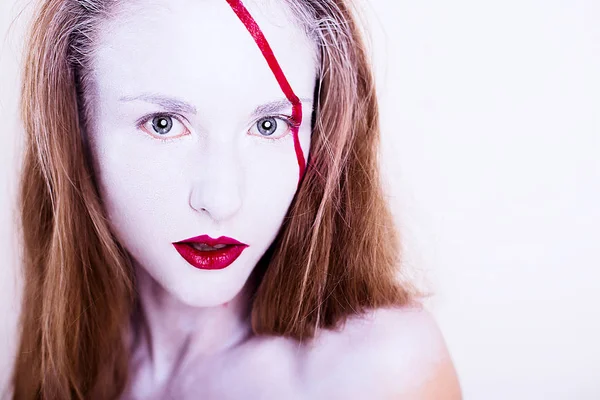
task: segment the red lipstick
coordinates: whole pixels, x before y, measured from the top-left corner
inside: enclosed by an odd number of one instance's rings
[[[231,238],[223,236],[214,239],[207,235],[202,235],[173,243],[174,247],[187,262],[196,268],[213,270],[225,268],[234,262],[248,245]]]

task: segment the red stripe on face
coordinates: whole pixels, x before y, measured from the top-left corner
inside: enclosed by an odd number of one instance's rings
[[[274,55],[272,50],[265,37],[258,25],[240,0],[226,0],[230,6],[247,29],[260,49],[263,55],[274,75],[279,85],[286,97],[292,103],[292,118],[296,126],[291,127],[294,141],[294,147],[299,168],[299,182],[304,174],[306,166],[298,135],[298,130],[302,120],[302,106],[300,101],[293,91],[282,70]]]

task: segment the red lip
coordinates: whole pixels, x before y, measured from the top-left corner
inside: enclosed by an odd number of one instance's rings
[[[240,242],[232,238],[222,236],[218,238],[214,239],[207,235],[202,235],[173,243],[174,247],[185,260],[194,267],[201,269],[221,269],[225,268],[234,262],[248,245]],[[206,251],[199,250],[190,245],[193,243],[201,243],[210,246],[215,246],[221,244],[227,246],[221,249]]]

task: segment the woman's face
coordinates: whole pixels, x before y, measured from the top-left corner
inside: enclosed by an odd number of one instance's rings
[[[213,306],[229,301],[240,291],[256,264],[275,238],[297,188],[299,167],[291,126],[292,106],[252,36],[226,0],[141,0],[126,6],[111,20],[102,25],[97,49],[93,61],[95,91],[92,95],[94,107],[89,137],[97,179],[111,226],[138,266],[142,267],[171,294],[190,305]],[[246,7],[262,31],[295,95],[301,100],[303,116],[298,132],[299,143],[304,157],[308,159],[311,131],[312,100],[317,69],[315,47],[292,20],[280,1],[245,1]],[[228,247],[208,254],[209,247],[177,243],[203,235],[232,238],[248,246]]]

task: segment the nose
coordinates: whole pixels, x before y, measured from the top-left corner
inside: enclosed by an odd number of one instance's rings
[[[190,206],[198,212],[208,214],[216,223],[228,220],[238,212],[242,204],[242,170],[239,164],[239,160],[230,144],[223,143],[206,150],[199,156],[201,160],[197,164],[197,170],[192,174],[193,178],[189,201]]]

